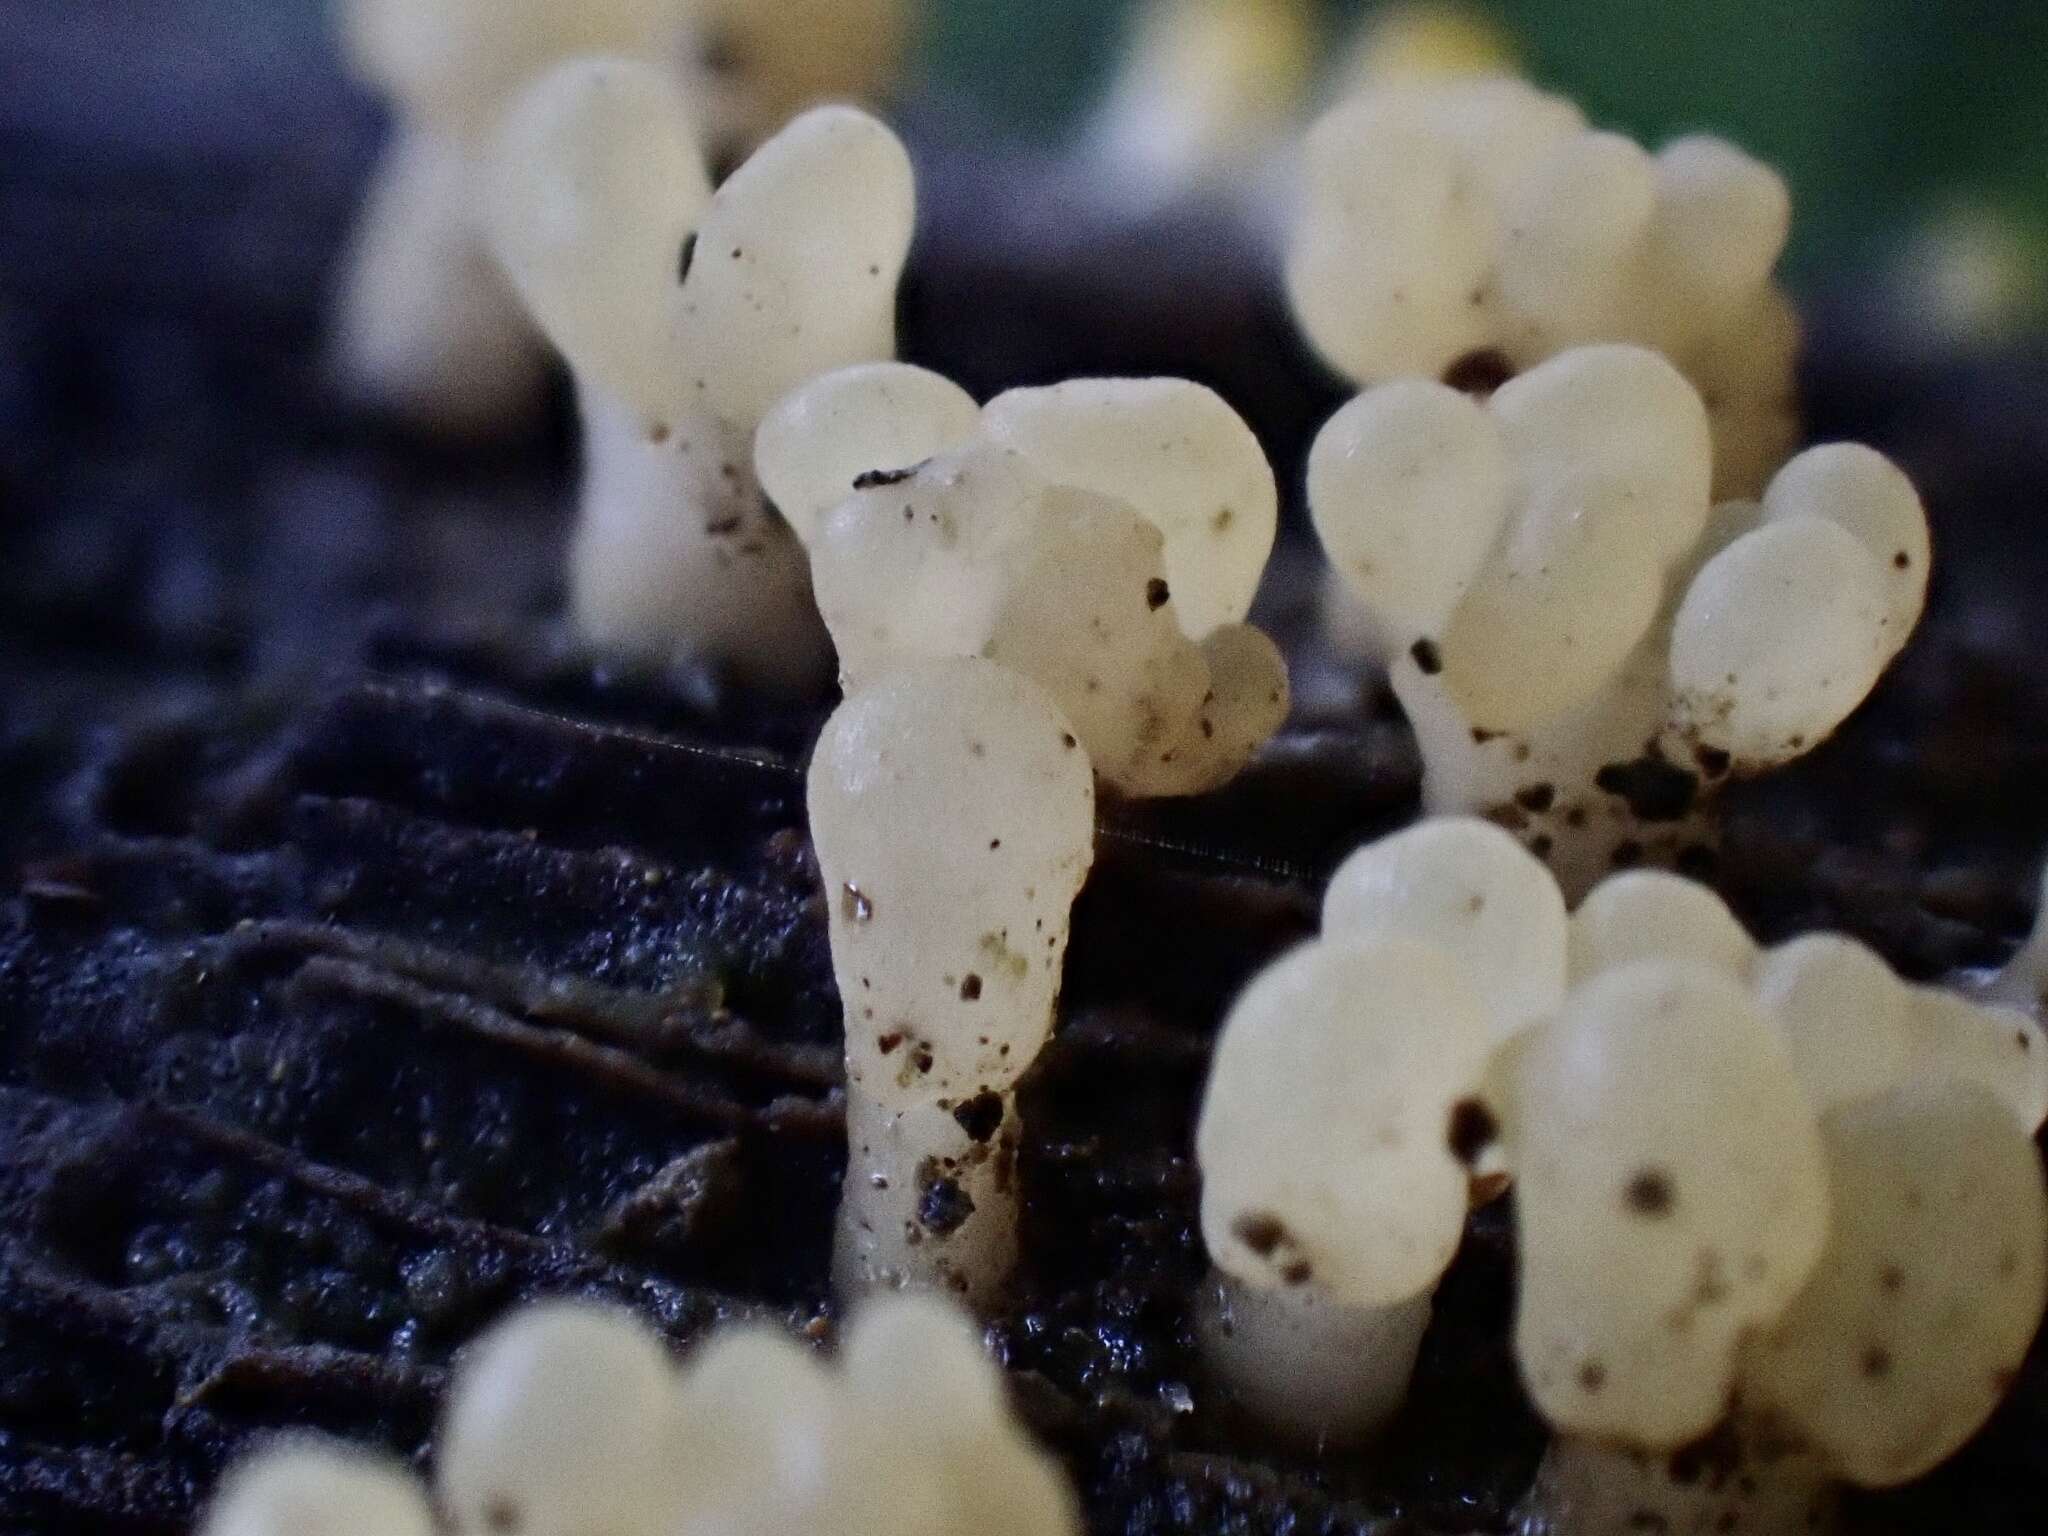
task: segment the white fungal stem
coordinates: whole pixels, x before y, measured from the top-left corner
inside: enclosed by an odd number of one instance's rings
[[[899,1111],[850,1089],[847,1109],[849,1160],[835,1241],[834,1286],[840,1296],[856,1296],[873,1290],[921,1286],[953,1292],[972,1308],[985,1309],[996,1301],[1017,1260],[1019,1200],[1015,1168],[1020,1131],[1014,1092],[985,1094],[962,1105],[939,1101]]]
[[[1437,676],[1426,672],[1412,652],[1395,659],[1388,678],[1416,734],[1424,766],[1423,799],[1430,815],[1477,815],[1509,828],[1547,863],[1569,900],[1576,901],[1613,870],[1640,864],[1668,867],[1712,855],[1718,846],[1718,823],[1712,812],[1712,794],[1726,761],[1708,754],[1706,767],[1675,752],[1652,755],[1645,750],[1663,731],[1670,695],[1664,672],[1668,631],[1661,631],[1632,654],[1608,690],[1587,707],[1528,730],[1510,733],[1475,728]]]
[[[1244,1283],[1218,1271],[1204,1288],[1198,1324],[1205,1362],[1242,1410],[1269,1430],[1303,1445],[1350,1444],[1367,1440],[1396,1414],[1408,1396],[1410,1381],[1432,1310],[1434,1289],[1385,1306],[1355,1306],[1336,1301],[1315,1286],[1271,1288]]]
[[[1838,1485],[1820,1461],[1725,1431],[1711,1441],[1670,1453],[1651,1453],[1562,1436],[1548,1450],[1513,1527],[1518,1536],[1713,1536],[1819,1536],[1834,1527]]]

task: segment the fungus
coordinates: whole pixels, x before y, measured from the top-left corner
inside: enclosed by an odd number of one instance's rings
[[[962,658],[916,662],[879,673],[854,692],[826,725],[809,770],[809,812],[827,895],[833,964],[845,1014],[850,1162],[842,1204],[837,1272],[843,1290],[915,1283],[948,1287],[985,1304],[1000,1287],[1014,1259],[1017,1215],[1015,1085],[1051,1035],[1072,905],[1092,861],[1094,789],[1087,757],[1055,703],[1031,681],[991,661]]]
[[[442,1527],[455,1536],[566,1536],[827,1530],[854,1536],[1079,1536],[1076,1505],[1054,1463],[1034,1446],[1006,1408],[1000,1375],[957,1314],[932,1298],[891,1298],[860,1310],[842,1337],[837,1370],[778,1331],[759,1325],[723,1329],[675,1370],[658,1339],[631,1315],[574,1303],[547,1303],[510,1318],[474,1344],[458,1367],[438,1458],[439,1528],[422,1493],[403,1472],[346,1453],[290,1447],[258,1456],[229,1475],[205,1527],[206,1536],[420,1536]]]
[[[569,1536],[595,1528],[630,1536],[660,1536],[682,1492],[673,1455],[682,1430],[672,1367],[660,1343],[627,1313],[559,1301],[525,1309],[486,1334],[471,1347],[450,1389],[437,1465],[437,1499],[459,1534],[517,1530],[524,1536]]]
[[[1502,829],[1470,817],[1432,818],[1359,849],[1338,868],[1325,891],[1321,927],[1326,938],[1410,937],[1430,944],[1455,958],[1465,979],[1488,1010],[1494,1041],[1503,1041],[1526,1024],[1554,1013],[1565,995],[1568,920],[1562,895],[1547,869]]]
[[[755,145],[801,109],[818,102],[880,103],[894,91],[916,39],[925,5],[919,0],[689,0],[696,50],[691,82],[711,142],[724,149]]]
[[[1230,1012],[1217,1046],[1197,1135],[1203,1237],[1218,1274],[1202,1329],[1206,1359],[1240,1404],[1268,1426],[1311,1443],[1362,1438],[1389,1419],[1405,1398],[1438,1280],[1457,1250],[1468,1205],[1468,1169],[1447,1136],[1459,1106],[1473,1099],[1493,1040],[1488,1010],[1451,953],[1415,939],[1329,934],[1285,956],[1253,981]]]
[[[679,647],[724,661],[752,682],[797,689],[815,680],[824,656],[801,545],[764,499],[753,475],[753,436],[771,405],[813,374],[893,355],[896,285],[908,251],[915,195],[903,147],[882,124],[850,108],[818,108],[794,120],[712,193],[688,109],[676,84],[654,67],[618,59],[583,59],[557,68],[523,93],[505,121],[493,155],[489,205],[492,245],[532,313],[575,372],[585,423],[585,481],[572,561],[572,607],[582,629],[597,642],[654,655]]]
[[[1158,200],[1200,185],[1222,190],[1278,147],[1292,130],[1309,84],[1317,50],[1317,18],[1307,0],[1149,0],[1135,8],[1120,67],[1097,114],[1091,135],[1097,154],[1114,175],[1121,202]]]
[[[353,1449],[304,1440],[287,1442],[238,1465],[222,1480],[202,1525],[203,1536],[431,1536],[436,1527],[427,1499],[402,1466]]]
[[[537,403],[543,379],[539,341],[484,248],[478,203],[481,163],[490,125],[518,87],[551,63],[578,53],[602,51],[656,59],[671,51],[682,30],[689,0],[600,0],[574,6],[539,0],[343,0],[335,12],[343,52],[357,76],[394,106],[399,124],[371,182],[337,295],[336,344],[338,366],[351,386],[367,396],[450,430],[477,430],[517,415]]]
[[[758,472],[796,504],[791,514],[807,534],[817,595],[849,690],[906,658],[979,655],[1007,665],[1041,685],[1069,719],[1103,782],[1126,796],[1188,795],[1215,788],[1233,777],[1286,716],[1286,668],[1272,642],[1244,622],[1274,538],[1278,500],[1270,467],[1246,425],[1214,393],[1182,380],[1090,380],[1003,395],[986,405],[970,438],[964,404],[941,380],[901,370],[820,378],[777,407],[756,441]],[[861,442],[897,457],[929,448],[935,455],[907,467],[884,463],[848,481]],[[845,486],[835,506],[825,500],[835,482]]]
[[[1524,1509],[1526,1527],[1603,1536],[1646,1530],[1806,1536],[1831,1524],[1840,1484],[1888,1488],[1933,1470],[1978,1430],[2010,1389],[2048,1304],[2048,1195],[2037,1150],[2001,1102],[1976,1084],[1937,1076],[1833,1105],[1819,1121],[1828,1187],[1828,1237],[1818,1261],[1788,1305],[1742,1341],[1735,1413],[1706,1439],[1672,1449],[1668,1441],[1617,1447],[1563,1439],[1552,1447]]]
[[[1926,521],[1910,482],[1882,456],[1856,445],[1830,445],[1803,452],[1774,478],[1761,504],[1709,505],[1709,431],[1699,397],[1669,363],[1635,346],[1597,346],[1570,350],[1508,382],[1483,406],[1447,386],[1409,379],[1371,389],[1333,416],[1312,449],[1308,491],[1315,527],[1332,562],[1394,657],[1390,677],[1421,743],[1427,808],[1488,815],[1547,852],[1569,895],[1583,894],[1609,868],[1710,856],[1715,841],[1714,796],[1731,775],[1760,773],[1821,743],[1868,694],[1910,633],[1924,602],[1929,563]]]
[[[1304,201],[1289,241],[1287,279],[1291,305],[1309,340],[1337,371],[1363,385],[1412,374],[1493,384],[1571,347],[1600,342],[1634,342],[1669,355],[1712,398],[1718,494],[1754,497],[1797,440],[1793,379],[1798,327],[1772,275],[1789,230],[1789,198],[1778,175],[1725,142],[1704,137],[1679,138],[1654,157],[1622,136],[1591,131],[1576,106],[1515,79],[1453,77],[1372,85],[1326,115],[1307,136]]]
[[[1527,1387],[1544,1416],[1567,1438],[1653,1449],[1679,1446],[1707,1433],[1724,1416],[1734,1392],[1737,1349],[1746,1331],[1780,1315],[1815,1266],[1826,1236],[1828,1186],[1815,1117],[1774,1028],[1739,982],[1692,962],[1649,959],[1606,971],[1575,988],[1555,1018],[1518,1037],[1501,1079],[1507,1153],[1516,1176],[1521,1278],[1514,1342]]]
[[[1570,977],[1574,984],[1633,961],[1647,959],[1691,960],[1747,983],[1757,962],[1758,946],[1714,891],[1695,881],[1661,871],[1637,870],[1614,875],[1593,888],[1570,918]]]

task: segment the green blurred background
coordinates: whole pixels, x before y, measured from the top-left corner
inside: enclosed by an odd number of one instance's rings
[[[2048,0],[1496,0],[1472,7],[1502,24],[1537,82],[1575,97],[1596,121],[1654,144],[1678,132],[1704,128],[1729,136],[1786,173],[1796,197],[1794,272],[1879,257],[1925,221],[1955,210],[1986,213],[2035,249],[2048,242]],[[1130,0],[934,0],[925,67],[934,85],[970,96],[1025,132],[1053,138],[1098,89],[1112,66]],[[1324,0],[1334,44],[1368,6],[1357,0]]]

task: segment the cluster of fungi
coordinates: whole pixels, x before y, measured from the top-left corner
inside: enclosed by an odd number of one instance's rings
[[[1476,1206],[1512,1189],[1519,1279],[1513,1343],[1527,1393],[1556,1435],[1523,1508],[1531,1531],[1811,1531],[1841,1485],[1897,1485],[1948,1458],[1998,1406],[2048,1305],[2048,1194],[2033,1137],[2048,1114],[2047,930],[2001,976],[1915,987],[1853,940],[1815,933],[1767,950],[1685,869],[1715,845],[1715,791],[1823,742],[1875,687],[1921,617],[1932,551],[1914,486],[1867,447],[1794,448],[1795,317],[1774,276],[1791,209],[1776,175],[1720,140],[1684,138],[1653,155],[1513,78],[1372,79],[1308,130],[1284,253],[1287,293],[1305,339],[1360,390],[1316,439],[1304,499],[1332,571],[1327,606],[1383,662],[1422,747],[1426,819],[1357,852],[1328,883],[1319,935],[1258,974],[1227,1014],[1200,1114],[1201,1229],[1213,1267],[1194,1320],[1215,1390],[1270,1433],[1329,1451],[1366,1443],[1400,1411],[1442,1277]],[[286,1445],[234,1473],[212,1511],[210,1536],[358,1530],[528,1533],[794,1530],[1067,1533],[1072,1497],[1016,1424],[960,1309],[994,1309],[1018,1260],[1018,1083],[1054,1032],[1072,908],[1093,864],[1098,801],[1201,795],[1231,782],[1288,716],[1286,663],[1249,617],[1276,538],[1283,492],[1252,430],[1217,394],[1183,379],[1083,379],[976,400],[947,378],[896,360],[895,304],[916,215],[911,159],[885,125],[851,106],[792,107],[873,84],[875,48],[853,51],[844,80],[762,43],[761,6],[724,5],[755,37],[760,90],[719,96],[677,61],[672,36],[722,7],[640,0],[567,8],[356,2],[353,51],[405,114],[359,248],[340,330],[358,371],[461,417],[502,407],[543,336],[574,372],[585,437],[572,618],[601,647],[715,657],[755,686],[802,693],[835,670],[845,697],[815,747],[807,795],[844,1018],[848,1154],[833,1283],[856,1315],[832,1369],[770,1329],[727,1331],[678,1368],[630,1319],[563,1304],[516,1316],[471,1349],[451,1393],[432,1500],[401,1471],[317,1444]],[[1154,21],[1144,68],[1215,51]],[[1126,144],[1171,92],[1135,90],[1115,111]],[[1224,11],[1190,6],[1235,58]],[[709,164],[751,150],[714,190]],[[1204,125],[1175,121],[1183,158]]]

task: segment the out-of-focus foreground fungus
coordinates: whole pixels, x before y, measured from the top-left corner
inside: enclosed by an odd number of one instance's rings
[[[765,1325],[724,1329],[676,1368],[657,1338],[627,1314],[571,1302],[542,1303],[512,1317],[472,1345],[456,1373],[436,1455],[435,1524],[426,1495],[402,1469],[320,1441],[289,1443],[247,1461],[225,1479],[203,1528],[205,1536],[418,1536],[439,1528],[460,1536],[515,1532],[523,1536],[748,1536],[800,1530],[881,1536],[1076,1536],[1078,1512],[1059,1472],[1009,1416],[1000,1375],[956,1313],[932,1298],[895,1297],[863,1309],[845,1334],[834,1366]]]
[[[1926,519],[1910,481],[1877,452],[1845,443],[1806,450],[1774,476],[1760,502],[1711,503],[1708,418],[1697,393],[1664,358],[1630,345],[1569,350],[1507,383],[1484,406],[1445,384],[1409,379],[1369,389],[1328,422],[1311,453],[1308,501],[1322,545],[1394,659],[1390,677],[1422,744],[1427,807],[1488,815],[1521,832],[1576,896],[1612,866],[1712,853],[1714,793],[1732,776],[1757,773],[1815,748],[1864,700],[1914,629],[1924,602],[1931,556]]]

